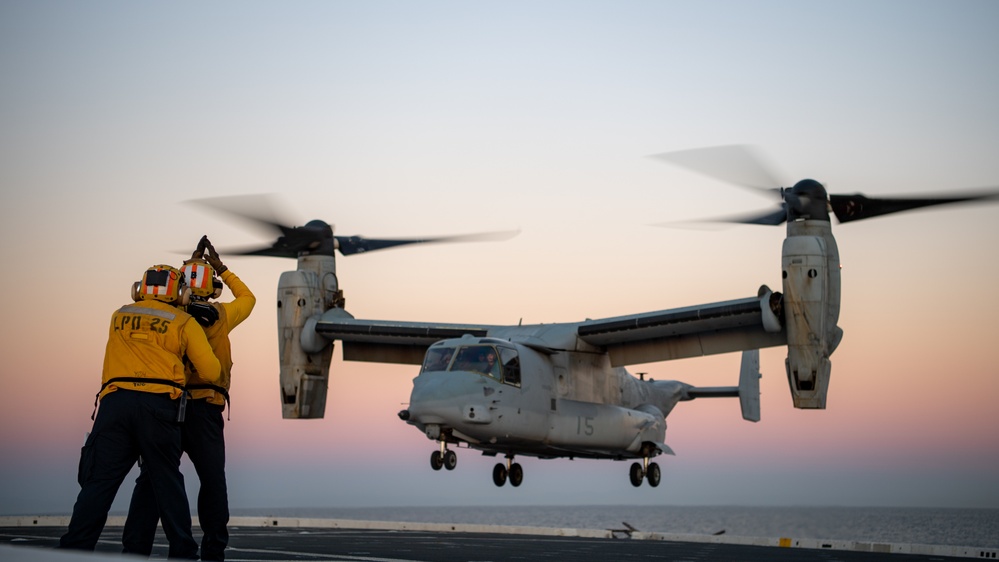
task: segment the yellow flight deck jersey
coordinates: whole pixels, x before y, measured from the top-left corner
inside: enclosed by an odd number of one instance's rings
[[[210,303],[219,313],[219,319],[211,326],[203,328],[208,340],[221,365],[221,374],[218,381],[214,382],[202,376],[201,371],[196,364],[192,366],[187,380],[189,387],[207,383],[216,385],[228,391],[230,387],[232,360],[229,333],[249,316],[255,304],[255,297],[245,284],[228,268],[221,276],[223,282],[231,291],[235,298],[232,302],[222,303],[214,302]],[[225,397],[215,390],[191,388],[190,392],[193,399],[206,399],[210,403],[225,406]]]
[[[112,316],[103,369],[102,382],[105,386],[99,395],[99,399],[118,389],[134,390],[155,393],[169,393],[172,399],[180,398],[182,390],[171,385],[152,382],[118,382],[107,384],[111,379],[124,378],[161,379],[183,385],[187,382],[183,357],[187,357],[203,375],[206,382],[217,383],[220,375],[220,362],[215,356],[202,328],[189,314],[170,304],[152,300],[144,300],[121,307]]]

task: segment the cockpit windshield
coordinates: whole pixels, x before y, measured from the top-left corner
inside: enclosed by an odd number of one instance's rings
[[[488,345],[474,345],[470,346],[464,346],[459,349],[451,369],[456,370],[479,372],[497,380],[501,380],[501,372],[497,353],[495,347]]]
[[[429,349],[426,355],[422,366],[421,371],[446,371],[450,363],[454,353],[454,348],[446,347],[437,347]]]
[[[433,347],[428,350],[420,372],[437,371],[459,371],[479,373],[506,384],[519,386],[521,381],[519,356],[515,348],[504,346],[496,346],[484,344],[465,345],[458,348],[448,347]]]

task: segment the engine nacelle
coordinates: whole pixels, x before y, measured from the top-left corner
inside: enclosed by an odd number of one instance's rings
[[[337,287],[334,258],[330,256],[310,255],[300,257],[298,270],[282,273],[278,286],[277,312],[279,343],[282,415],[284,419],[297,418],[320,418],[324,416],[333,344],[313,345],[307,350],[302,346],[303,335],[307,341],[315,341],[316,333],[303,333],[316,324],[309,321],[337,304],[340,294]]]
[[[794,406],[803,409],[824,409],[831,370],[830,356],[840,342],[843,332],[837,325],[840,307],[840,267],[838,249],[828,221],[814,220],[797,220],[788,223],[788,235],[784,242],[782,256],[783,280],[783,301],[788,352],[786,369]]]

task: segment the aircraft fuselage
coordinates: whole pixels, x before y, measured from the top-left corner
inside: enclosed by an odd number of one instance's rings
[[[606,354],[583,351],[543,352],[529,346],[493,338],[464,337],[440,342],[430,347],[420,374],[415,378],[406,420],[432,439],[464,444],[489,454],[516,454],[542,457],[631,458],[655,455],[663,446],[666,426],[665,417],[681,399],[689,386],[676,381],[639,381],[622,368],[612,368]],[[495,354],[496,366],[478,360],[490,352]]]

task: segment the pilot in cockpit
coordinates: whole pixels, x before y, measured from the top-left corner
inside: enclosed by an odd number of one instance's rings
[[[446,370],[451,361],[453,355],[453,351],[447,348],[442,354],[440,358],[437,370],[443,371]]]
[[[494,378],[499,379],[500,377],[500,370],[498,362],[496,360],[496,352],[490,348],[485,357],[485,361],[481,369],[485,373]]]

